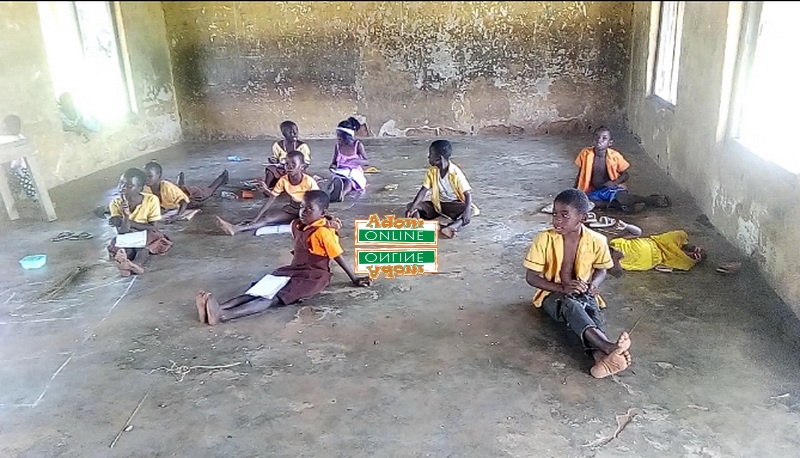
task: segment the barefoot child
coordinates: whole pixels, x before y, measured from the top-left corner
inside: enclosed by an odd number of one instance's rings
[[[196,299],[199,321],[213,325],[233,319],[263,312],[271,307],[286,305],[310,298],[320,293],[331,281],[330,260],[333,259],[345,272],[354,286],[367,286],[371,284],[369,277],[365,276],[359,277],[355,276],[343,255],[336,230],[328,227],[327,213],[329,205],[329,197],[324,191],[314,190],[305,193],[298,220],[292,222],[292,235],[294,240],[293,259],[291,265],[282,267],[273,272],[272,275],[290,278],[289,282],[271,299],[242,294],[220,304],[209,293],[202,291],[197,294]]]
[[[228,174],[227,170],[218,176],[208,188],[192,187],[181,186],[183,179],[183,172],[179,176],[180,186],[162,178],[163,170],[161,165],[154,161],[150,161],[144,168],[147,176],[147,185],[144,189],[144,193],[150,193],[158,196],[163,213],[173,213],[169,216],[162,215],[164,223],[170,223],[186,214],[187,209],[196,208],[207,199],[220,187],[228,182]]]
[[[527,283],[538,290],[534,298],[534,307],[541,308],[557,322],[565,323],[570,330],[579,336],[587,352],[591,354],[595,362],[591,370],[592,377],[602,378],[625,370],[632,363],[628,350],[631,344],[628,334],[623,332],[616,342],[609,341],[605,334],[602,313],[605,304],[599,294],[599,287],[606,276],[606,272],[613,264],[605,237],[584,226],[590,201],[581,190],[569,189],[559,194],[554,201],[553,228],[539,233],[534,239],[524,260],[524,266],[527,270],[526,279]]]
[[[136,231],[147,231],[145,248],[117,248],[116,244],[117,238],[112,239],[107,249],[111,258],[116,260],[122,276],[128,276],[132,273],[143,274],[142,268],[132,262],[142,249],[146,249],[150,254],[157,255],[166,253],[173,244],[168,237],[157,229],[155,223],[161,219],[161,214],[159,200],[155,195],[143,192],[146,180],[144,172],[135,168],[131,168],[124,173],[121,179],[119,196],[112,201],[109,207],[110,214],[109,223],[116,228],[118,234],[124,234]]]
[[[366,178],[362,166],[369,164],[363,145],[355,136],[360,124],[356,119],[351,117],[347,120],[340,122],[336,130],[337,140],[329,169],[332,174],[329,192],[332,202],[341,202],[352,191],[363,192],[366,187]]]
[[[453,238],[460,228],[469,224],[471,217],[479,215],[479,209],[472,202],[471,187],[466,177],[459,167],[450,161],[452,150],[452,144],[446,140],[436,140],[430,145],[428,157],[430,166],[427,171],[423,183],[414,200],[407,207],[406,217],[418,217],[428,220],[435,219],[440,216],[447,216],[452,222],[440,230],[442,236],[446,238]],[[430,192],[430,201],[422,201],[428,192]]]
[[[309,165],[311,161],[311,154],[308,145],[298,139],[299,130],[297,124],[289,120],[287,120],[281,123],[280,128],[283,140],[275,142],[273,146],[273,153],[272,157],[268,158],[269,165],[265,168],[265,184],[268,189],[272,189],[280,178],[286,174],[286,161],[288,152],[295,151],[299,151],[303,154],[305,164]]]
[[[643,237],[641,227],[619,221],[616,229],[622,232],[620,236],[609,241],[609,245],[614,267],[608,271],[614,275],[619,275],[624,271],[644,271],[655,269],[660,271],[669,272],[673,270],[687,271],[706,259],[706,254],[704,249],[688,243],[688,235],[684,230],[679,230]]]
[[[595,130],[595,144],[593,148],[583,148],[574,162],[580,168],[576,180],[575,187],[585,192],[590,200],[596,203],[602,203],[608,207],[617,208],[627,213],[633,213],[637,204],[656,207],[666,207],[671,204],[667,196],[654,194],[648,197],[630,194],[623,185],[629,178],[628,170],[630,166],[621,153],[609,147],[613,144],[610,128],[600,127]]]
[[[254,230],[264,226],[288,223],[298,218],[303,197],[306,192],[319,189],[315,180],[310,176],[304,173],[307,166],[304,161],[303,153],[295,150],[287,154],[286,167],[286,174],[279,179],[272,190],[262,189],[265,193],[270,194],[270,199],[262,206],[253,222],[244,222],[234,225],[216,216],[218,224],[223,231],[230,235],[245,231]],[[268,213],[268,211],[278,197],[285,192],[290,196],[291,202],[284,206],[279,212]]]

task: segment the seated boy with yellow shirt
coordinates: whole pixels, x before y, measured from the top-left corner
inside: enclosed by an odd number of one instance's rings
[[[430,166],[427,171],[422,185],[415,198],[407,207],[406,217],[417,217],[428,220],[434,219],[440,216],[447,216],[452,222],[440,229],[441,235],[446,238],[454,238],[460,228],[469,224],[472,216],[479,216],[479,209],[472,202],[472,189],[466,177],[459,167],[450,161],[452,153],[452,144],[446,140],[436,140],[430,144],[428,158]],[[430,192],[430,201],[422,201],[428,192]]]
[[[255,230],[265,226],[283,224],[291,222],[298,218],[303,197],[307,191],[319,189],[317,182],[310,176],[304,173],[307,167],[304,161],[303,153],[296,151],[288,152],[286,163],[286,174],[279,179],[272,190],[261,189],[271,196],[259,211],[255,218],[250,222],[244,221],[235,225],[216,216],[218,225],[224,232],[230,235],[246,231]],[[284,193],[288,194],[291,200],[289,204],[285,205],[280,211],[269,213],[270,208],[278,197]]]
[[[288,153],[292,151],[300,151],[304,157],[304,161],[307,166],[311,161],[311,153],[308,144],[298,139],[299,129],[296,123],[290,120],[286,120],[280,124],[280,130],[284,140],[274,142],[272,150],[273,156],[268,158],[269,165],[266,166],[265,173],[265,182],[267,189],[272,189],[280,178],[286,174],[286,162]]]
[[[637,226],[619,221],[619,229],[623,232],[621,236],[608,241],[614,266],[609,272],[617,276],[623,271],[645,271],[654,269],[668,272],[674,270],[687,271],[706,259],[706,254],[704,249],[688,243],[688,235],[684,230],[679,230],[642,237],[643,231]]]
[[[150,193],[158,196],[163,213],[163,221],[168,224],[182,217],[188,217],[191,213],[187,210],[196,208],[213,194],[220,187],[227,183],[228,179],[227,169],[213,181],[210,187],[204,188],[192,186],[188,187],[183,185],[183,172],[180,176],[178,185],[162,178],[163,172],[162,166],[153,160],[144,166],[147,178],[147,185],[144,189],[144,193]]]
[[[593,231],[584,225],[589,207],[589,200],[582,190],[570,189],[560,193],[554,200],[553,228],[538,233],[527,252],[523,265],[527,269],[526,280],[529,285],[538,289],[534,297],[534,307],[543,309],[556,322],[563,323],[581,339],[585,349],[593,358],[595,363],[590,372],[596,378],[603,378],[625,370],[631,363],[630,347],[632,343],[627,333],[623,332],[615,343],[606,338],[602,309],[606,306],[599,294],[599,287],[606,276],[606,272],[613,264],[605,236]]]
[[[155,195],[143,192],[146,179],[144,172],[135,168],[131,168],[124,173],[120,182],[120,195],[111,202],[109,206],[110,215],[109,223],[116,228],[119,235],[137,231],[147,231],[145,248],[117,248],[116,244],[117,238],[112,239],[107,249],[111,258],[115,260],[123,276],[128,276],[132,273],[140,274],[144,272],[140,266],[132,262],[142,249],[146,249],[150,254],[157,255],[166,253],[172,245],[170,239],[156,228],[155,223],[161,220],[161,212],[159,200]]]

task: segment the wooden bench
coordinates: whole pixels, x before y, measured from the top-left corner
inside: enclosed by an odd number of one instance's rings
[[[26,139],[0,145],[0,193],[8,215],[11,221],[19,219],[16,203],[10,188],[8,178],[8,168],[6,164],[24,157],[34,183],[38,201],[48,220],[52,222],[58,219],[39,167],[36,148],[33,142]]]

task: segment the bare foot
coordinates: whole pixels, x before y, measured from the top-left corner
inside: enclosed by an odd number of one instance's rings
[[[632,361],[631,355],[628,351],[631,345],[631,341],[627,332],[623,332],[618,339],[616,349],[598,361],[591,369],[591,375],[596,378],[604,378],[608,376],[616,374],[625,370],[631,365]]]
[[[196,306],[198,314],[198,317],[201,323],[208,323],[207,315],[206,306],[207,297],[208,293],[204,291],[199,291],[196,296]]]
[[[117,266],[122,277],[127,277],[131,276],[131,271],[128,266],[128,261],[126,253],[124,249],[119,249],[114,256],[114,260]]]
[[[235,235],[236,234],[236,230],[234,225],[224,220],[218,216],[215,216],[218,226],[226,233],[231,236]]]
[[[446,226],[442,228],[441,227],[440,232],[443,237],[447,239],[451,239],[455,237],[457,232],[456,230],[448,226]]]
[[[221,320],[220,316],[222,312],[218,302],[213,297],[210,293],[205,293],[205,301],[206,315],[208,320],[208,324],[213,326],[219,324]]]

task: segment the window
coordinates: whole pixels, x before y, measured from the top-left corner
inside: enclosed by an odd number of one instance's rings
[[[684,2],[665,1],[660,3],[660,12],[659,16],[655,65],[653,88],[653,94],[671,104],[675,105],[677,101],[677,90],[680,48],[684,6]]]
[[[69,94],[75,108],[82,116],[104,124],[118,121],[135,108],[129,101],[130,88],[123,65],[123,55],[119,45],[114,10],[109,2],[38,2],[40,20],[56,98],[63,101],[64,94]]]
[[[800,173],[800,156],[795,149],[797,141],[793,132],[797,127],[797,111],[800,106],[800,93],[797,87],[796,77],[800,72],[800,63],[793,52],[800,42],[800,29],[796,26],[800,17],[800,4],[793,2],[749,2],[745,5],[744,30],[737,86],[736,104],[732,127],[733,136],[752,152],[785,168],[794,173]]]

